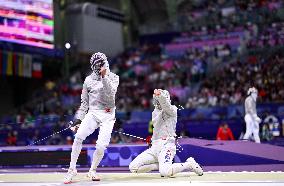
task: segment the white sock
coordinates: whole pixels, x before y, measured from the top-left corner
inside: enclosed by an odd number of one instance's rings
[[[253,136],[256,143],[260,143],[260,138],[258,134],[259,133],[253,133]]]
[[[90,170],[91,171],[96,171],[96,170],[104,155],[104,151],[103,148],[96,148],[95,152],[93,154],[93,159],[92,164]]]
[[[73,142],[71,155],[70,168],[71,169],[75,170],[76,168],[76,164],[80,153],[82,148],[82,144],[83,140],[78,138],[75,138],[74,142]]]
[[[172,166],[172,175],[182,172],[185,170],[189,170],[190,168],[190,166],[188,162],[184,162],[186,163],[173,163]]]

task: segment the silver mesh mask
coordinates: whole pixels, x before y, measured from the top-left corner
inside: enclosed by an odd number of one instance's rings
[[[98,53],[93,54],[90,60],[91,68],[93,72],[94,72],[96,76],[100,76],[100,71],[101,69],[105,64],[107,60],[107,57],[105,56],[106,55],[100,52],[96,52]]]

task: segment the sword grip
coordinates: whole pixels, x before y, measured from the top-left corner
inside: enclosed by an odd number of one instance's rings
[[[73,120],[75,121],[70,121],[69,124],[70,127],[74,127],[80,124],[81,124],[81,120],[77,119]]]

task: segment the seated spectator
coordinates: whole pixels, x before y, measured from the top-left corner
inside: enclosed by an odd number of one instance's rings
[[[271,132],[268,126],[268,124],[264,124],[262,127],[261,135],[259,136],[261,136],[261,140],[265,141],[269,141],[272,140],[273,137]]]
[[[216,138],[218,140],[235,140],[234,136],[233,136],[232,132],[227,123],[223,123],[225,124],[221,124],[218,130]]]
[[[66,139],[66,144],[68,145],[72,145],[73,143],[72,137],[71,136],[67,136]]]
[[[111,138],[111,139],[110,143],[113,144],[117,144],[121,143],[120,136],[117,134],[113,134]]]
[[[7,137],[6,140],[7,145],[14,146],[18,145],[17,144],[17,131],[12,131],[14,132],[9,132]]]

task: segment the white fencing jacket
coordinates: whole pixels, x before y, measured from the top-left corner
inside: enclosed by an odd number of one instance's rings
[[[248,96],[245,100],[245,111],[246,115],[248,114],[254,119],[256,119],[257,115],[256,106],[256,101],[254,100],[253,99],[251,96]]]
[[[173,105],[171,105],[170,100],[169,100],[162,94],[158,95],[160,96],[155,96],[155,99],[157,99],[162,109],[155,108],[153,112],[152,111],[152,116],[153,128],[154,126],[153,132],[152,141],[160,139],[168,138],[177,136],[176,135],[176,131],[177,115],[177,107]]]
[[[81,96],[81,104],[79,108],[76,113],[75,118],[78,119],[83,120],[83,119],[88,111],[97,110],[102,110],[111,109],[115,108],[115,97],[119,83],[119,76],[109,71],[107,71],[107,73],[104,78],[97,78],[95,74],[93,72],[91,75],[87,76],[84,82],[82,91]]]

